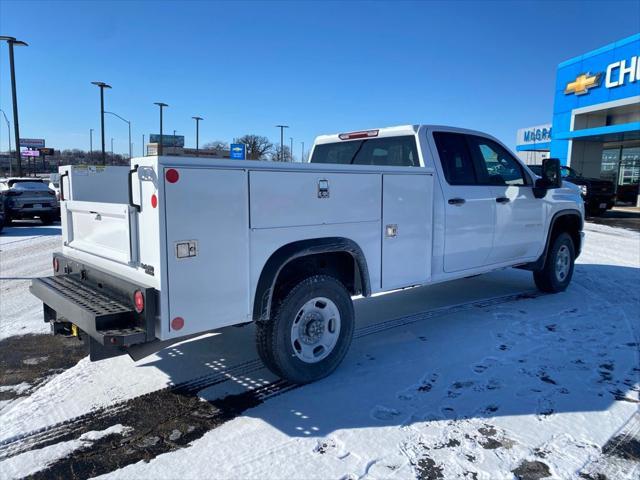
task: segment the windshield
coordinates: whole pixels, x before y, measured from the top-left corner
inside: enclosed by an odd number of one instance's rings
[[[9,185],[12,187],[10,188],[17,190],[40,191],[48,191],[48,186],[41,182],[35,181],[19,181]]]

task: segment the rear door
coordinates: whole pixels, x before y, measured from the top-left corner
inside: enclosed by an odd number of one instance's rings
[[[492,249],[496,206],[495,197],[489,186],[480,184],[474,163],[464,134],[450,131],[436,131],[432,134],[439,160],[436,165],[441,181],[445,205],[444,268],[445,272],[454,272],[483,266],[487,264]]]

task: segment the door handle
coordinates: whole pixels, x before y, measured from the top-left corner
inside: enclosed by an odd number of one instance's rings
[[[510,199],[506,197],[500,197],[496,198],[496,200],[497,203],[505,204],[511,201],[510,200]]]
[[[465,199],[461,198],[451,198],[453,199],[449,199],[448,202],[451,205],[461,205],[465,203],[466,201]]]

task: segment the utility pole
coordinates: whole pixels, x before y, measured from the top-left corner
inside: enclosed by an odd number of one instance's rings
[[[164,107],[168,107],[168,104],[161,102],[155,102],[154,104],[159,106],[160,114],[160,140],[158,148],[157,155],[160,156],[163,154],[163,109]]]
[[[280,153],[280,161],[283,161],[284,156],[283,145],[283,133],[285,128],[289,128],[289,126],[285,125],[276,125],[277,128],[280,128],[280,135],[281,139],[280,146],[281,146]]]
[[[9,175],[13,177],[13,163],[11,157],[11,142],[10,123],[5,113],[1,108],[0,111],[4,117],[7,126],[8,140],[8,144],[9,166]]]
[[[90,82],[100,88],[100,98],[101,120],[101,143],[102,161],[102,165],[105,165],[105,157],[106,159],[105,150],[105,142],[104,119],[104,89],[107,88],[111,89],[111,86],[103,82]]]
[[[20,138],[19,131],[18,110],[17,103],[16,82],[14,58],[14,46],[29,46],[26,42],[18,40],[14,37],[0,36],[0,40],[3,40],[7,42],[9,49],[10,68],[11,76],[11,82],[13,106],[14,126],[14,135],[16,148],[17,172],[18,176],[22,176],[22,171],[20,149]]]
[[[191,117],[196,121],[196,156],[199,156],[199,122],[203,120],[203,119],[204,118],[196,116]]]

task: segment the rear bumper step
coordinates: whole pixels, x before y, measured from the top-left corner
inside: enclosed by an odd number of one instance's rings
[[[33,279],[29,290],[57,314],[55,321],[66,321],[71,322],[103,346],[126,346],[146,342],[146,329],[134,326],[136,322],[136,313],[132,306],[126,305],[117,298],[82,281],[80,273]]]

